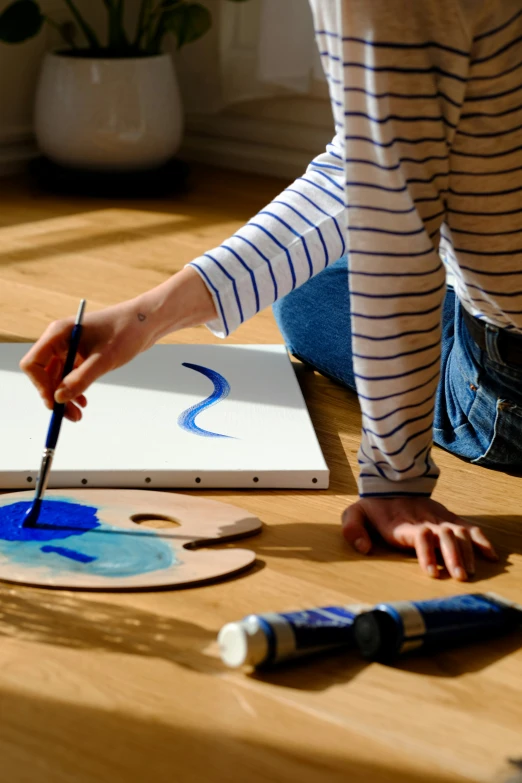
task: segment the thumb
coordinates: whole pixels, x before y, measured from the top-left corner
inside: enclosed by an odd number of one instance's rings
[[[84,393],[89,387],[96,380],[111,369],[110,364],[106,357],[99,353],[92,355],[65,377],[57,389],[54,396],[57,403],[62,404],[75,399]]]
[[[342,516],[342,530],[344,538],[358,551],[363,554],[368,554],[372,547],[372,543],[365,526],[366,520],[366,516],[360,504],[357,502],[345,509]]]

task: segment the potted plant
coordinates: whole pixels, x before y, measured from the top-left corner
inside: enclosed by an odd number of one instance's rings
[[[136,29],[129,32],[124,22],[125,0],[102,0],[107,16],[107,33],[105,42],[101,40],[74,0],[62,0],[71,13],[71,25],[59,25],[43,11],[36,0],[16,0],[0,14],[0,41],[15,44],[36,36],[46,23],[58,28],[64,40],[65,47],[45,55],[36,96],[35,125],[36,138],[41,151],[51,160],[64,166],[92,170],[130,171],[157,167],[167,162],[179,149],[183,127],[183,117],[177,80],[171,55],[162,53],[162,44],[168,34],[173,34],[179,48],[203,36],[212,25],[211,14],[205,6],[185,0],[140,0]]]

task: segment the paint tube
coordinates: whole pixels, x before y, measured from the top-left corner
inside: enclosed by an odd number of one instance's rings
[[[355,616],[369,606],[354,605],[341,607],[328,607],[285,613],[269,613],[249,616],[237,622],[229,623],[222,628],[218,636],[221,657],[224,663],[231,667],[239,667],[244,665],[259,666],[269,666],[300,657],[311,655],[341,647],[354,645],[353,628]]]
[[[522,607],[492,593],[480,594],[468,594],[425,601],[383,603],[360,615],[354,620],[354,639],[361,653],[368,660],[389,661],[402,654],[414,651],[433,651],[475,641],[481,641],[510,632],[522,627]]]

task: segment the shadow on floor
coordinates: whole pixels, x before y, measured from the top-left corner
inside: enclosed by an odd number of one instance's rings
[[[34,589],[0,586],[0,638],[78,650],[154,658],[177,664],[183,668],[209,675],[222,674],[226,669],[218,659],[204,652],[216,639],[216,632],[194,623],[159,615],[133,607],[126,607],[60,592],[51,593]],[[307,691],[323,691],[333,686],[351,681],[368,665],[353,650],[343,649],[253,674],[252,678],[286,688]],[[396,665],[399,669],[423,676],[453,678],[486,668],[499,659],[514,652],[522,646],[522,632],[486,643],[460,648],[429,657],[418,656],[401,659]]]
[[[501,659],[510,655],[522,648],[522,630],[499,638],[488,639],[486,632],[484,643],[472,644],[431,655],[412,655],[395,662],[393,667],[417,675],[432,677],[455,678],[474,672],[482,671]]]
[[[335,685],[347,683],[354,679],[368,666],[382,666],[382,664],[363,662],[355,650],[348,648],[302,659],[276,667],[270,670],[261,670],[251,675],[254,679],[284,688],[310,692],[327,690]],[[467,646],[451,649],[431,655],[413,654],[404,657],[385,667],[411,673],[416,676],[454,679],[473,672],[477,672],[487,668],[497,661],[519,650],[522,646],[522,631],[507,636]]]
[[[451,649],[431,655],[413,654],[404,657],[385,667],[409,673],[413,676],[422,677],[453,679],[475,672],[482,671],[501,659],[514,653],[522,647],[522,631],[511,635],[467,646]],[[254,679],[286,689],[313,692],[326,690],[336,685],[348,683],[355,678],[368,666],[383,666],[383,664],[363,662],[356,652],[347,648],[343,650],[302,659],[280,666],[271,670],[256,672],[250,676]]]
[[[244,781],[251,783],[368,783],[419,783],[446,783],[450,778],[443,757],[435,767],[432,757],[423,762],[412,760],[376,740],[374,754],[369,750],[372,743],[363,739],[360,749],[355,743],[357,732],[324,721],[320,715],[310,714],[293,705],[280,705],[261,699],[254,700],[255,710],[251,714],[238,703],[238,688],[218,690],[219,700],[214,713],[204,716],[204,707],[196,701],[194,705],[175,698],[173,683],[169,683],[165,693],[172,693],[172,708],[166,713],[164,696],[154,714],[150,715],[150,699],[146,707],[130,704],[128,695],[104,693],[104,708],[34,695],[25,689],[3,688],[0,693],[3,729],[0,744],[3,774],[10,783],[56,783],[135,783],[152,780],[156,783],[226,783]],[[465,783],[468,778],[452,770],[451,783]],[[327,746],[321,751],[321,738],[327,741]]]
[[[0,585],[0,637],[36,642],[69,649],[99,651],[156,658],[172,662],[189,669],[208,672],[221,671],[223,667],[218,661],[204,654],[202,650],[215,640],[215,633],[194,623],[171,618],[134,608],[130,608],[57,591],[46,591]]]
[[[381,560],[400,562],[409,562],[416,557],[413,550],[404,552],[392,549],[374,537],[374,546],[370,555],[364,556],[357,553],[342,538],[340,522],[336,524],[317,521],[309,522],[265,525],[261,536],[249,540],[245,545],[262,557],[268,556],[318,562],[338,562],[358,560],[368,561]],[[501,527],[506,518],[500,517],[483,517],[482,525],[490,538],[499,555],[499,561],[495,563],[485,561],[477,552],[476,563],[477,572],[475,577],[469,584],[490,579],[508,571],[512,564],[509,556],[522,554],[522,516],[520,520],[520,535],[502,530]],[[473,520],[481,526],[481,518],[477,517]],[[443,571],[440,578],[449,578]],[[496,520],[499,527],[495,527]]]
[[[287,689],[302,691],[315,692],[325,691],[336,685],[348,683],[356,678],[368,665],[355,651],[348,648],[341,648],[336,650],[298,659],[294,661],[283,663],[271,669],[262,669],[255,671],[249,675],[253,679]]]

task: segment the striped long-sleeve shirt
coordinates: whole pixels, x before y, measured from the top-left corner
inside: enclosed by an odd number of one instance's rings
[[[363,417],[359,488],[362,495],[430,494],[439,472],[431,459],[433,409],[439,375],[441,309],[445,292],[446,265],[451,271],[458,298],[470,313],[494,325],[522,332],[522,0],[312,0],[317,39],[329,85],[337,135],[324,153],[315,159],[304,174],[230,239],[193,262],[213,294],[219,318],[208,326],[225,336],[245,320],[305,282],[343,254],[348,252],[354,368]]]

